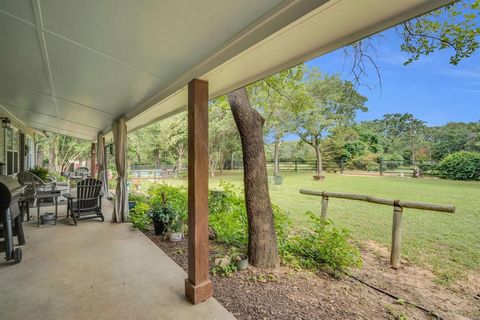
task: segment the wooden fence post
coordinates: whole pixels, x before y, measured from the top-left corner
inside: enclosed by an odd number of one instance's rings
[[[395,200],[394,203],[393,219],[392,230],[392,237],[391,252],[390,263],[393,269],[398,269],[400,266],[401,253],[402,223],[402,218],[403,208],[398,205],[399,200]]]
[[[322,199],[321,217],[322,222],[327,220],[328,199],[328,196],[323,196]]]

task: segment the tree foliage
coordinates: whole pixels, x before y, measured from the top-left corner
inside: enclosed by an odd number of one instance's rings
[[[310,145],[316,151],[317,165],[317,174],[322,175],[322,162],[321,147],[324,140],[334,127],[351,124],[354,122],[357,111],[367,111],[365,104],[367,98],[358,93],[351,82],[341,80],[337,75],[331,76],[323,75],[317,70],[312,70],[308,75],[303,93],[303,98],[302,103],[296,106],[297,108],[295,118],[296,133],[303,143]]]
[[[235,153],[239,153],[240,149],[240,140],[236,126],[227,100],[225,96],[223,96],[212,101],[209,107],[209,152],[210,172],[212,177],[215,176],[215,171],[219,169],[223,171],[225,161],[229,156],[233,157]]]
[[[276,176],[280,173],[278,164],[280,152],[280,145],[285,135],[294,131],[293,112],[301,102],[302,98],[301,93],[304,85],[303,80],[306,70],[304,64],[285,70],[267,78],[257,82],[249,86],[249,90],[252,103],[262,114],[266,121],[264,126],[266,137],[266,141],[272,141],[274,146],[273,154],[274,168],[274,175]]]
[[[90,158],[90,153],[91,143],[88,141],[63,135],[55,133],[48,132],[48,136],[36,136],[36,142],[37,148],[41,146],[42,150],[48,150],[48,154],[44,154],[45,158],[43,160],[44,163],[48,163],[48,167],[50,171],[59,174],[68,170],[71,164],[78,160],[86,160]]]
[[[422,56],[426,56],[436,51],[449,49],[454,51],[450,58],[450,64],[457,65],[461,60],[469,57],[479,48],[480,26],[478,26],[478,16],[480,9],[480,0],[457,1],[445,7],[428,14],[403,23],[399,29],[399,33],[402,38],[401,50],[409,54],[409,58],[404,64],[409,64],[418,59]]]

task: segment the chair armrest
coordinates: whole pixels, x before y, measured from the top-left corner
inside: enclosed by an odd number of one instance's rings
[[[62,194],[64,195],[62,196],[68,199],[73,199],[77,198],[69,193],[64,193],[66,194]]]

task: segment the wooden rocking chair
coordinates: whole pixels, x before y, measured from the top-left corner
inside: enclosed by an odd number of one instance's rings
[[[101,200],[102,196],[101,192],[102,188],[102,181],[91,178],[80,180],[77,184],[77,197],[75,197],[70,194],[64,194],[64,197],[68,199],[67,206],[67,218],[71,215],[76,227],[77,224],[77,220],[86,219],[99,218],[104,222],[104,217],[101,211]]]

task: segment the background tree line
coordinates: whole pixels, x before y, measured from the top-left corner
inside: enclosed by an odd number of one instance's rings
[[[247,89],[253,106],[265,118],[264,135],[267,161],[272,162],[275,176],[279,174],[279,162],[288,161],[317,161],[319,169],[317,174],[322,174],[322,161],[329,163],[341,163],[360,169],[378,164],[379,158],[388,161],[439,161],[449,154],[459,151],[471,151],[480,152],[480,122],[453,122],[438,126],[430,126],[410,113],[385,114],[381,119],[357,122],[355,118],[358,112],[367,112],[366,98],[358,93],[351,82],[343,80],[337,75],[326,75],[315,69],[307,70],[303,64],[250,85]],[[187,150],[187,114],[183,113],[128,134],[129,160],[131,164],[164,165],[173,165],[183,169]],[[209,139],[210,169],[212,177],[242,159],[240,139],[226,96],[211,101],[209,117],[210,124]]]

